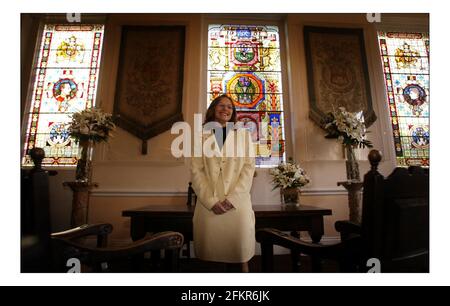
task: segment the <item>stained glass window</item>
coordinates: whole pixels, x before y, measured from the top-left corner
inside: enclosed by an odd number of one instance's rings
[[[94,106],[101,53],[104,25],[61,25],[49,24],[44,27],[38,59],[34,68],[35,78],[30,109],[27,115],[28,119],[22,165],[31,165],[29,150],[36,146],[44,149],[46,157],[43,161],[43,165],[65,166],[77,165],[78,146],[70,137],[67,129],[73,112],[79,111]]]
[[[209,25],[208,38],[208,78],[207,83],[209,103],[219,95],[225,93],[231,97],[237,109],[238,121],[243,123],[252,133],[257,155],[256,162],[257,166],[271,166],[276,165],[284,159],[285,151],[282,84],[281,77],[280,47],[278,26],[228,25]]]
[[[398,166],[420,165],[429,166],[429,48],[429,41],[428,34],[420,33],[378,32],[378,36],[384,72],[386,88],[394,139],[397,162]]]

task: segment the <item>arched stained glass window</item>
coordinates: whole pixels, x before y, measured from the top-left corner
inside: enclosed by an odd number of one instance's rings
[[[426,33],[379,32],[378,36],[383,66],[389,107],[394,139],[397,162],[398,166],[407,166],[412,165],[429,166],[429,43],[429,39]]]
[[[243,123],[252,133],[257,155],[256,162],[257,166],[274,166],[284,159],[285,152],[282,84],[281,77],[280,46],[278,26],[230,25],[215,25],[209,25],[208,38],[208,91],[209,103],[220,94],[226,93],[231,97],[237,109],[238,121]]]
[[[43,161],[43,165],[65,166],[77,165],[78,146],[70,137],[67,129],[73,112],[79,111],[94,106],[96,93],[104,27],[103,25],[48,24],[44,26],[39,54],[34,70],[35,76],[31,105],[28,114],[27,128],[25,138],[24,155],[22,165],[31,165],[32,161],[29,156],[29,150],[36,146],[44,149],[46,157]]]

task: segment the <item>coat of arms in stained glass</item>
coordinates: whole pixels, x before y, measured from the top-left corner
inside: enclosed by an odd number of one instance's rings
[[[282,93],[279,33],[277,26],[237,25],[210,25],[208,35],[208,97],[210,102],[219,95],[225,93],[229,95],[237,109],[237,115],[238,121],[243,123],[252,133],[257,153],[256,164],[260,166],[271,166],[276,165],[284,159],[283,97]]]
[[[378,35],[385,79],[386,88],[394,139],[397,162],[399,166],[419,165],[424,166],[429,166],[429,45],[429,39],[426,33],[379,32]]]
[[[39,51],[39,56],[34,68],[35,80],[28,117],[22,165],[31,165],[29,150],[36,146],[44,149],[46,157],[43,161],[43,165],[54,165],[58,166],[77,165],[78,147],[70,137],[67,129],[73,113],[94,106],[104,27],[103,25],[89,25],[85,24],[77,25],[48,24],[44,26],[41,45]]]

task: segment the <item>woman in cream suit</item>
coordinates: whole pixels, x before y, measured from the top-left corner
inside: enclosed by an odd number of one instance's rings
[[[251,136],[246,129],[230,128],[229,123],[236,123],[236,109],[230,98],[226,94],[216,98],[210,105],[205,117],[204,127],[212,125],[216,126],[209,135],[202,135],[202,148],[211,149],[212,156],[203,150],[202,157],[193,157],[191,169],[193,187],[198,199],[195,209],[193,223],[194,246],[196,257],[203,260],[228,263],[227,268],[240,264],[242,272],[248,272],[248,262],[255,254],[255,219],[250,194],[255,167],[255,161]]]

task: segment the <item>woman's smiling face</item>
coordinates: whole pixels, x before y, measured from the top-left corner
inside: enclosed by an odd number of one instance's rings
[[[221,124],[221,125],[225,125],[231,119],[233,112],[233,106],[232,101],[228,98],[223,97],[218,103],[215,108],[215,120]]]

